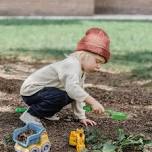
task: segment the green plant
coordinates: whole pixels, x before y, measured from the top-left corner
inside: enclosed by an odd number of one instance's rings
[[[144,137],[145,139],[144,135],[140,134],[135,135],[133,134],[127,135],[129,134],[125,134],[123,129],[118,129],[118,131],[117,138],[114,140],[109,139],[104,137],[100,131],[98,129],[94,128],[94,129],[84,131],[86,132],[86,143],[91,146],[92,152],[123,152],[130,151],[128,152],[136,151],[145,152],[149,152],[149,151],[145,149],[145,146],[152,146],[152,140],[145,140]]]
[[[13,135],[8,133],[4,136],[3,141],[6,145],[13,145],[14,143],[12,136]]]

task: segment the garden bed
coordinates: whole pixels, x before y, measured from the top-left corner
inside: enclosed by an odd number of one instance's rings
[[[114,121],[109,118],[105,116],[96,115],[92,113],[87,113],[88,116],[96,121],[98,125],[94,127],[102,131],[103,135],[110,139],[116,139],[116,134],[117,128],[123,128],[126,133],[132,134],[138,134],[142,133],[145,137],[145,139],[152,139],[152,93],[151,88],[150,81],[148,82],[140,79],[141,84],[136,78],[130,79],[130,73],[113,73],[110,71],[102,71],[94,74],[87,76],[86,84],[87,82],[86,88],[89,93],[97,99],[107,108],[112,108],[116,110],[128,113],[129,118],[125,121],[121,122]],[[12,152],[14,144],[11,140],[11,135],[14,129],[18,128],[24,125],[22,123],[19,119],[20,114],[14,112],[17,106],[25,106],[21,99],[19,95],[19,89],[22,82],[25,77],[42,65],[41,63],[37,64],[31,64],[24,62],[13,63],[8,61],[1,64],[0,83],[1,83],[0,92],[1,95],[0,100],[0,151],[5,152]],[[60,121],[54,122],[46,120],[42,120],[43,123],[48,133],[50,140],[52,144],[52,152],[56,152],[60,151],[65,152],[74,152],[75,148],[68,146],[68,138],[70,131],[74,130],[77,128],[85,127],[80,124],[73,119],[71,110],[68,105],[58,114],[62,117]],[[8,65],[11,66],[9,70],[4,70]],[[20,65],[20,70],[15,66],[18,64]],[[130,150],[128,152],[136,152]],[[88,147],[90,145],[85,145]],[[88,127],[91,129],[92,127]]]

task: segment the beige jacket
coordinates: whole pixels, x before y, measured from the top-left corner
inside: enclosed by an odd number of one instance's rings
[[[85,112],[83,109],[84,102],[83,102],[89,95],[83,88],[84,81],[85,77],[85,75],[81,68],[81,65],[78,58],[74,56],[69,56],[69,57],[61,61],[51,64],[48,65],[38,70],[32,74],[26,79],[21,87],[20,92],[21,95],[26,96],[30,96],[37,92],[45,87],[55,87],[66,91],[69,96],[70,97],[75,100],[72,104],[73,111],[76,116],[80,119],[82,119],[86,118],[85,116]]]

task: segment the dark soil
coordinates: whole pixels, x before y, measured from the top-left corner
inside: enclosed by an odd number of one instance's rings
[[[86,88],[87,91],[105,106],[105,108],[111,108],[117,111],[120,111],[128,113],[129,119],[123,122],[114,121],[109,118],[105,116],[100,115],[96,115],[92,113],[87,113],[88,117],[96,121],[98,125],[95,127],[101,130],[106,137],[112,138],[116,138],[116,132],[117,128],[123,128],[127,134],[128,133],[138,134],[140,133],[144,134],[146,139],[152,139],[152,86],[147,84],[151,84],[151,81],[137,80],[134,76],[132,79],[131,74],[125,73],[118,74],[114,73],[106,72],[100,72],[87,76],[86,83],[92,84]],[[11,135],[14,129],[18,128],[23,126],[23,124],[19,119],[20,114],[16,113],[14,109],[18,106],[25,106],[19,94],[19,90],[22,83],[25,78],[32,72],[43,65],[39,63],[39,67],[37,64],[31,64],[19,62],[13,62],[8,60],[6,61],[0,62],[2,69],[9,66],[11,70],[3,70],[0,74],[0,152],[12,152],[14,151],[12,139],[6,140],[6,136]],[[77,128],[85,127],[83,126],[72,117],[72,112],[70,106],[66,106],[59,114],[61,117],[61,121],[54,121],[42,120],[42,122],[46,128],[50,140],[52,144],[52,152],[75,152],[75,148],[68,145],[68,139],[70,131],[74,130]],[[17,65],[21,69],[16,69]]]
[[[27,130],[21,133],[17,136],[17,139],[18,141],[26,143],[28,137],[36,133],[34,130],[30,129],[28,130]]]

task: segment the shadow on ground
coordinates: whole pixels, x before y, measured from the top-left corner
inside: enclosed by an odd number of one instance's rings
[[[115,63],[121,65],[131,66],[136,67],[131,70],[132,75],[130,76],[134,77],[146,79],[151,79],[152,77],[152,52],[148,51],[145,50],[144,52],[144,50],[138,53],[137,51],[135,52],[130,52],[123,55],[117,54],[116,56],[115,53],[112,57],[112,61],[115,65]]]

